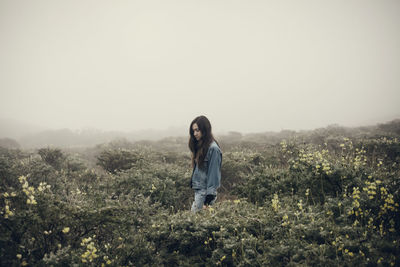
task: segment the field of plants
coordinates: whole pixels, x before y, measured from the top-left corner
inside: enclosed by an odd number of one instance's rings
[[[0,148],[0,266],[285,266],[400,266],[400,122],[395,121],[378,127],[351,129],[332,127],[302,133],[284,132],[272,136],[259,134],[247,137],[233,135],[218,139],[223,152],[222,185],[215,205],[196,214],[189,212],[194,195],[189,186],[191,171],[187,139],[167,139],[157,142],[136,142],[118,141],[85,148],[67,149],[48,147],[32,150]]]

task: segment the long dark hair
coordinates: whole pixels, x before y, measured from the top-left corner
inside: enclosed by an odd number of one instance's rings
[[[214,140],[219,146],[218,142],[214,138],[212,132],[212,128],[210,122],[207,117],[202,115],[197,117],[191,122],[189,130],[190,136],[188,145],[190,150],[192,153],[192,166],[193,168],[196,161],[201,169],[204,167],[204,160],[207,153],[209,147]],[[193,125],[196,123],[203,137],[198,141],[194,136]]]

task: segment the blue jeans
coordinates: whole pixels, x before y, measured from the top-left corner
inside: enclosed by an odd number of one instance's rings
[[[191,209],[192,212],[196,212],[200,210],[202,210],[206,196],[206,189],[196,189],[193,203]],[[214,200],[211,201],[210,205],[213,205],[215,202],[217,198],[217,196],[215,196]]]

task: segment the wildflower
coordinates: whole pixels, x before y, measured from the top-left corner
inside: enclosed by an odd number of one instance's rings
[[[151,193],[155,191],[157,189],[153,183],[150,191]]]
[[[16,256],[19,260],[20,258],[21,260],[22,256],[21,254],[17,254]]]
[[[70,230],[70,228],[68,227],[66,227],[61,231],[65,234],[67,234]]]
[[[280,209],[278,194],[275,193],[274,196],[275,197],[271,200],[272,204],[272,207],[276,213],[277,211],[278,213],[279,207]]]
[[[301,199],[297,205],[301,211],[303,210],[302,201]]]
[[[289,225],[288,216],[289,215],[285,214],[282,219],[283,222],[280,224],[284,227],[286,226]]]

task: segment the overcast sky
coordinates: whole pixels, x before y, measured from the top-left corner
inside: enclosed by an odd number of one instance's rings
[[[336,123],[345,126],[369,125],[400,117],[400,1],[370,0],[321,1],[256,1],[210,0],[110,1],[0,0],[0,117],[24,121],[47,127],[76,129],[90,127],[108,130],[164,129],[171,126],[188,126],[193,118],[201,114],[209,118],[215,131],[233,131],[249,132],[312,129]]]

